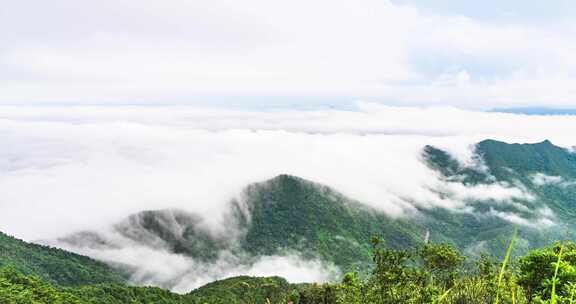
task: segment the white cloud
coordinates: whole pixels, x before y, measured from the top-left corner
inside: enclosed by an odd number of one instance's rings
[[[296,253],[287,252],[283,255],[262,256],[252,260],[246,260],[240,255],[236,255],[226,251],[220,252],[216,261],[206,262],[193,259],[187,256],[173,253],[165,249],[146,246],[118,236],[114,236],[118,242],[116,248],[95,248],[71,246],[70,244],[58,242],[49,242],[48,244],[92,257],[116,265],[122,265],[128,269],[130,274],[130,281],[134,284],[142,286],[157,286],[181,293],[187,293],[194,289],[216,280],[242,275],[266,277],[273,276],[280,276],[292,283],[315,282],[327,282],[337,278],[340,274],[339,270],[335,265],[316,259],[303,258]]]
[[[5,148],[0,151],[0,186],[3,194],[0,200],[0,229],[27,239],[49,238],[63,235],[73,230],[85,229],[114,222],[129,214],[145,209],[177,208],[208,215],[212,224],[218,224],[227,202],[249,183],[264,180],[282,173],[292,174],[331,186],[346,195],[385,211],[393,216],[400,216],[414,209],[414,205],[465,208],[468,200],[492,198],[499,201],[530,200],[530,194],[513,185],[469,186],[444,182],[419,159],[423,145],[430,144],[447,150],[464,163],[476,166],[471,145],[485,138],[492,138],[514,142],[533,142],[548,138],[561,145],[571,146],[575,125],[571,117],[550,117],[464,111],[451,108],[400,108],[361,103],[358,111],[236,111],[187,107],[0,107],[0,144]],[[437,195],[439,191],[449,194],[442,198]]]
[[[532,176],[532,180],[536,185],[545,186],[543,185],[555,184],[559,184],[563,182],[563,178],[560,176],[551,176],[541,173],[537,173]]]
[[[509,212],[497,211],[493,209],[489,213],[490,215],[495,216],[515,224],[536,229],[545,229],[557,225],[557,222],[554,221],[555,218],[552,216],[544,216],[546,213],[542,213],[543,216],[533,219],[528,219],[521,216],[517,214]]]
[[[541,173],[537,173],[533,175],[532,176],[532,182],[537,185],[540,186],[546,186],[551,185],[558,186],[564,188],[576,185],[576,181],[572,181],[563,179],[561,176],[552,176]]]
[[[432,14],[415,6],[397,5],[388,1],[364,0],[358,2],[321,0],[312,2],[300,0],[282,3],[258,0],[241,2],[225,0],[207,1],[174,0],[169,5],[157,0],[100,1],[92,4],[80,5],[70,0],[58,0],[42,3],[27,0],[7,3],[0,12],[0,103],[48,102],[91,103],[132,102],[178,103],[227,96],[319,96],[327,98],[357,96],[375,97],[390,102],[414,104],[447,104],[478,108],[508,105],[547,104],[573,106],[575,54],[574,25],[549,22],[536,24],[492,23],[461,16]]]

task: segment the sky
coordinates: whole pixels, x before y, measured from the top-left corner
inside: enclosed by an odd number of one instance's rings
[[[169,2],[157,0],[45,1],[20,0],[2,3],[0,10],[0,104],[9,105],[179,104],[247,108],[285,107],[292,108],[346,108],[361,100],[397,106],[453,106],[466,109],[482,109],[536,106],[571,107],[575,105],[576,28],[573,2],[565,0],[540,1],[374,0],[345,1],[341,0],[290,1],[174,0]]]

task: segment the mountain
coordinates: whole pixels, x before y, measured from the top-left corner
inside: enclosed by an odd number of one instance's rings
[[[224,304],[241,302],[242,303],[267,303],[267,299],[272,303],[280,303],[291,292],[298,289],[297,285],[288,283],[285,279],[278,277],[256,277],[240,276],[221,280],[215,281],[205,285],[187,294],[187,297],[193,299],[198,303]]]
[[[113,232],[117,234],[122,239],[112,239],[95,231],[84,231],[66,236],[58,239],[63,243],[82,248],[101,249],[117,249],[122,247],[126,241],[152,248],[167,250],[172,253],[190,256],[201,261],[212,261],[217,258],[219,251],[231,249],[230,234],[215,234],[205,227],[202,218],[193,213],[181,210],[166,209],[164,210],[143,211],[129,216],[112,227]]]
[[[576,154],[566,149],[554,145],[548,140],[539,143],[529,144],[510,144],[493,140],[485,140],[477,144],[477,152],[482,158],[489,169],[491,174],[500,180],[506,180],[519,179],[526,184],[531,184],[527,178],[534,174],[540,173],[551,176],[559,176],[570,179],[576,178]]]
[[[522,241],[516,249],[520,252],[525,252],[528,248],[541,246],[554,239],[565,239],[567,230],[574,228],[573,222],[576,217],[576,188],[570,184],[576,179],[576,154],[566,149],[554,145],[548,140],[539,143],[527,144],[513,144],[492,140],[485,140],[475,145],[475,156],[472,164],[464,164],[459,162],[448,153],[431,146],[424,147],[423,154],[425,161],[447,181],[458,181],[467,186],[486,186],[495,185],[503,187],[514,187],[526,194],[524,198],[514,198],[505,204],[493,202],[489,200],[480,200],[468,202],[474,212],[458,214],[445,209],[423,210],[425,225],[436,232],[436,237],[440,237],[463,248],[471,248],[481,243],[487,252],[501,252],[503,241],[510,236],[510,231],[517,228]]]
[[[487,140],[478,144],[478,149],[490,171],[497,179],[510,182],[519,181],[533,193],[537,196],[537,202],[550,208],[558,218],[569,224],[573,221],[576,216],[576,187],[574,187],[576,179],[576,153],[554,145],[548,140],[534,144],[509,144],[491,140]]]
[[[104,264],[87,257],[60,249],[26,242],[9,236],[0,232],[0,303],[5,304],[19,303],[58,304],[77,304],[84,303],[97,304],[152,303],[169,304],[266,303],[266,298],[278,304],[293,290],[302,289],[302,285],[289,284],[285,279],[278,277],[257,277],[239,276],[213,282],[184,295],[173,293],[167,290],[154,287],[136,287],[127,285],[124,275]]]
[[[242,242],[243,248],[248,252],[259,255],[270,255],[285,251],[293,250],[313,256],[318,255],[325,260],[333,262],[344,269],[351,269],[356,266],[362,266],[371,260],[371,239],[378,235],[387,246],[398,248],[415,247],[423,242],[424,228],[401,220],[392,219],[381,212],[348,198],[328,187],[289,175],[281,175],[267,181],[248,186],[244,193],[243,207],[237,207],[236,210],[246,210],[248,216],[240,219],[248,228]]]
[[[572,184],[576,178],[576,157],[573,152],[556,146],[548,141],[532,144],[512,144],[486,139],[476,145],[473,159],[463,164],[448,152],[432,146],[425,146],[422,151],[422,161],[438,174],[439,180],[446,188],[433,189],[440,199],[453,199],[462,201],[466,207],[458,210],[414,204],[417,211],[413,216],[396,219],[323,185],[294,176],[281,175],[266,181],[248,185],[239,198],[231,201],[226,228],[219,232],[210,231],[200,216],[181,210],[162,210],[144,211],[130,216],[113,227],[115,234],[130,243],[187,257],[204,266],[195,268],[197,272],[183,272],[178,279],[197,275],[222,266],[251,265],[261,257],[296,254],[304,260],[319,259],[335,265],[341,270],[366,269],[372,264],[371,243],[372,237],[380,237],[387,248],[419,248],[427,234],[434,243],[451,243],[472,257],[484,252],[499,257],[505,252],[505,244],[514,230],[518,229],[518,241],[514,249],[517,254],[525,253],[529,248],[543,246],[553,240],[566,238],[565,230],[574,228],[576,189]],[[119,248],[124,245],[115,238],[91,230],[65,237],[59,240],[74,250],[106,248]],[[450,191],[454,187],[460,191],[469,191],[477,195],[460,197]],[[176,279],[172,278],[168,284],[162,286],[170,288]],[[503,191],[505,198],[496,197]]]
[[[289,284],[285,279],[277,277],[253,277],[241,276],[213,282],[184,295],[175,293],[155,287],[136,287],[118,283],[111,283],[91,284],[65,288],[51,284],[33,275],[25,275],[11,268],[0,268],[0,303],[5,304],[35,303],[42,304],[147,304],[151,303],[158,304],[239,304],[266,303],[268,299],[272,303],[286,303],[285,299],[289,297],[292,291],[305,289],[306,285],[299,285]],[[59,270],[65,272],[65,268]]]
[[[5,267],[10,267],[24,274],[32,274],[50,283],[62,286],[78,286],[87,284],[106,283],[120,283],[126,280],[126,275],[116,270],[106,264],[88,257],[76,254],[52,247],[28,243],[7,235],[0,232],[0,268]]]
[[[521,107],[517,108],[497,108],[490,111],[490,112],[511,113],[515,114],[536,115],[576,115],[576,109],[572,108],[559,108],[537,107]]]
[[[332,263],[343,270],[367,267],[371,262],[371,239],[378,235],[387,246],[398,248],[414,248],[423,243],[424,227],[402,220],[393,219],[381,212],[348,198],[328,187],[290,175],[280,175],[267,181],[253,184],[246,187],[241,197],[230,202],[230,212],[226,221],[229,225],[225,232],[212,232],[203,225],[202,218],[192,213],[180,210],[166,210],[144,211],[130,216],[113,227],[115,238],[91,230],[77,233],[59,239],[60,244],[80,252],[89,252],[84,250],[119,248],[123,245],[117,241],[119,236],[126,241],[150,248],[162,250],[192,258],[197,262],[209,264],[222,263],[223,255],[231,263],[249,265],[263,256],[284,256],[294,254],[307,260],[318,259]]]

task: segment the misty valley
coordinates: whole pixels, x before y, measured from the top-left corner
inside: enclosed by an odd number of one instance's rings
[[[239,194],[226,202],[222,217],[215,220],[193,210],[176,208],[139,211],[106,225],[70,232],[51,238],[25,242],[4,233],[0,234],[0,303],[326,303],[573,303],[576,287],[570,280],[576,276],[576,246],[572,232],[576,227],[576,154],[547,140],[537,143],[514,144],[493,140],[485,140],[471,146],[473,152],[467,160],[434,145],[421,145],[418,160],[435,178],[422,194],[402,198],[398,211],[389,211],[342,193],[336,188],[290,174],[281,174],[269,179],[245,185]]]

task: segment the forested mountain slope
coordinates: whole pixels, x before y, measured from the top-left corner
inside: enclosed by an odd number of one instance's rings
[[[213,233],[200,224],[203,219],[192,213],[180,210],[166,210],[146,211],[135,214],[113,227],[115,233],[131,241],[147,247],[156,248],[187,256],[203,262],[215,262],[222,252],[231,253],[238,257],[238,262],[249,263],[260,256],[281,255],[296,253],[305,258],[319,258],[334,264],[342,269],[352,269],[356,267],[365,267],[371,262],[370,251],[370,239],[375,236],[380,236],[385,244],[393,248],[413,248],[423,242],[425,230],[421,225],[402,220],[393,219],[378,211],[350,199],[327,187],[294,176],[280,175],[270,180],[250,185],[243,191],[242,200],[233,200],[230,205],[231,210],[227,222],[229,226],[225,233]],[[59,239],[74,248],[112,248],[123,245],[96,232],[81,232]]]
[[[7,235],[0,232],[0,267],[10,267],[24,274],[32,274],[39,277],[47,282],[63,286],[77,286],[86,284],[105,283],[117,283],[124,282],[125,278],[123,274],[113,269],[105,263],[93,259],[56,248],[40,245],[25,242]]]
[[[281,250],[294,250],[311,255],[317,255],[346,269],[351,269],[355,266],[360,266],[370,261],[370,240],[375,236],[381,237],[384,243],[391,248],[413,248],[422,243],[425,231],[423,227],[406,221],[393,219],[378,211],[345,197],[332,189],[300,178],[288,175],[281,175],[271,180],[251,185],[245,191],[246,200],[244,202],[249,217],[244,219],[248,228],[242,243],[246,250],[254,254],[274,254]]]
[[[532,144],[510,144],[493,140],[485,140],[475,146],[474,162],[465,164],[459,162],[447,152],[431,146],[424,147],[423,159],[446,180],[453,182],[457,181],[467,186],[476,186],[480,187],[494,185],[517,189],[526,195],[522,198],[512,198],[503,203],[489,200],[477,200],[467,202],[471,212],[454,212],[440,208],[422,211],[425,215],[422,222],[433,231],[432,238],[437,241],[447,241],[455,244],[464,249],[485,250],[492,253],[502,252],[502,244],[513,227],[518,227],[520,240],[516,248],[518,252],[525,252],[527,248],[542,246],[551,240],[570,238],[566,233],[572,229],[576,214],[576,185],[573,181],[576,176],[576,154],[568,150],[554,145],[549,141]]]

